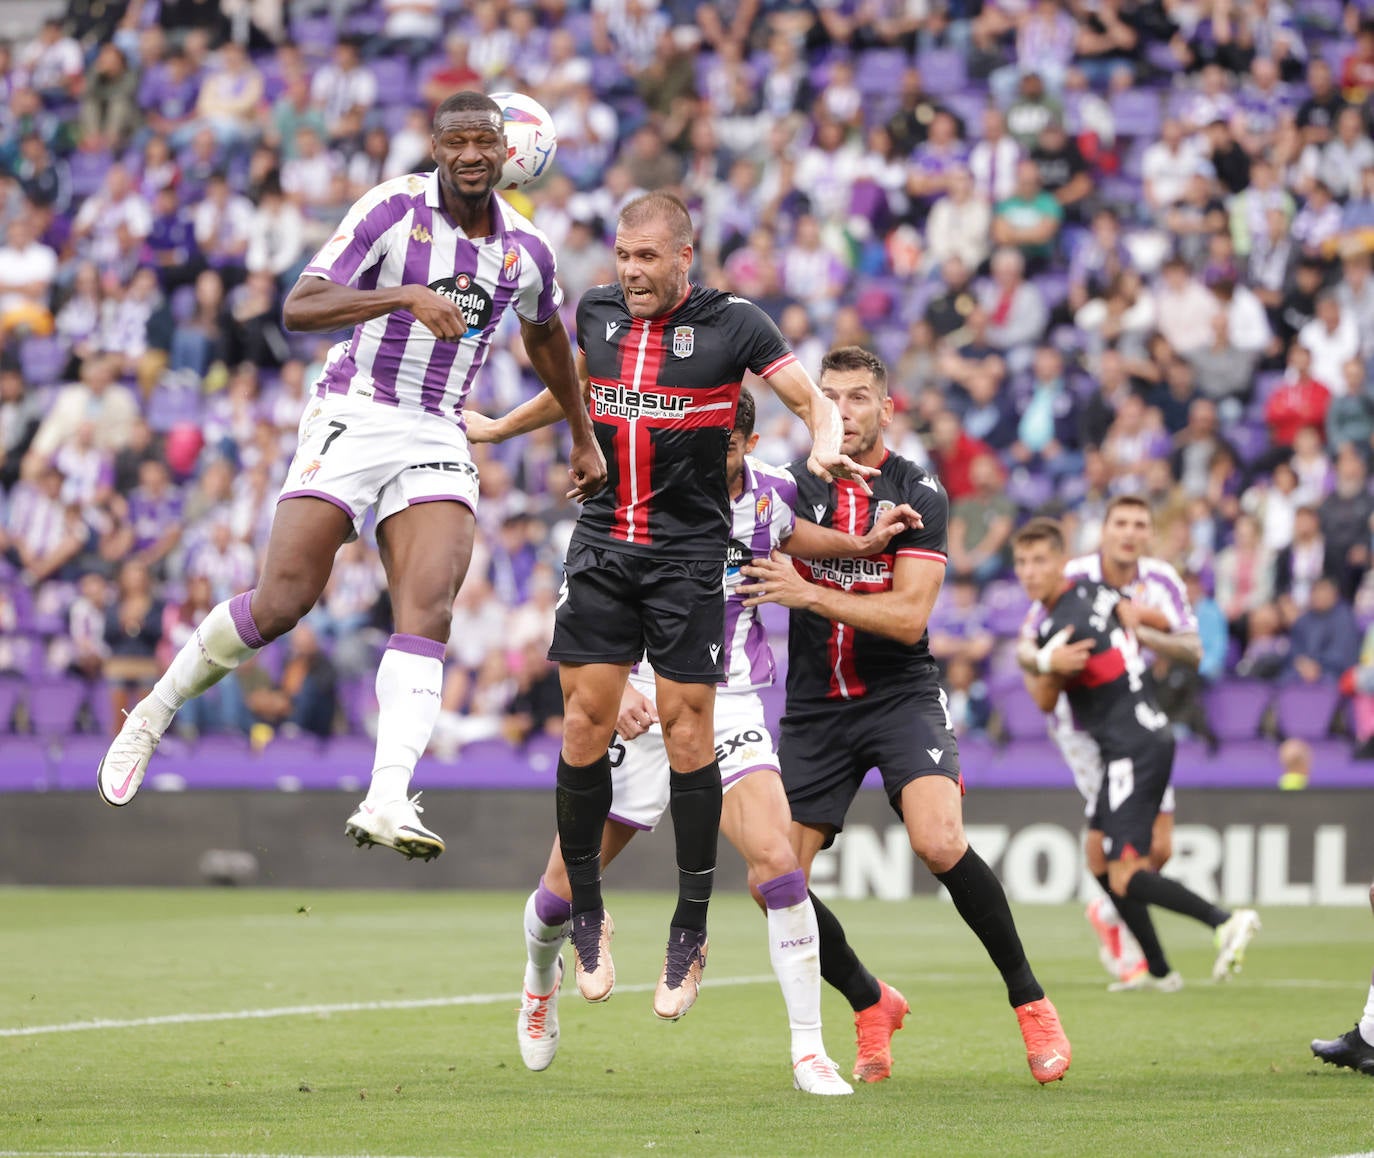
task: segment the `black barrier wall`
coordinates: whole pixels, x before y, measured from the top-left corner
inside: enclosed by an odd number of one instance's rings
[[[357,850],[341,831],[356,798],[344,794],[144,793],[129,807],[112,811],[93,794],[15,794],[4,797],[0,813],[0,884],[185,885],[224,882],[289,887],[532,888],[544,866],[553,832],[552,796],[528,792],[425,792],[426,821],[446,837],[449,851],[432,863],[408,862],[386,849]],[[1179,794],[1174,860],[1166,870],[1205,895],[1231,904],[1364,905],[1374,870],[1374,792],[1195,791]],[[986,791],[966,798],[965,815],[970,840],[998,873],[1014,903],[1059,903],[1094,894],[1080,867],[1081,799],[1072,791]],[[854,805],[846,833],[817,862],[812,883],[820,895],[896,899],[935,892],[935,882],[919,863],[881,793],[864,791]],[[667,824],[656,834],[639,836],[607,875],[607,890],[676,888],[671,832]],[[744,888],[743,864],[728,848],[721,851],[719,887]]]

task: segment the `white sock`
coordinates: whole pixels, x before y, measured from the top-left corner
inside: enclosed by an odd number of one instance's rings
[[[156,682],[150,695],[141,702],[136,710],[147,717],[156,730],[165,731],[176,712],[188,700],[198,697],[247,659],[264,644],[249,611],[252,592],[248,591],[219,604],[213,608],[173,659],[167,670]]]
[[[394,634],[381,658],[376,679],[376,688],[379,710],[374,768],[366,801],[376,804],[408,796],[410,780],[417,762],[427,746],[440,711],[444,645],[418,636]]]
[[[766,909],[770,959],[781,988],[788,1014],[792,1040],[792,1063],[812,1054],[825,1055],[821,1025],[821,986],[819,932],[814,908],[809,898],[788,908]]]
[[[556,926],[545,925],[538,915],[536,902],[538,890],[530,894],[524,912],[524,929],[527,959],[524,977],[525,991],[540,997],[551,992],[557,980],[557,963],[562,951],[568,927],[567,921]]]
[[[1359,1025],[1359,1031],[1361,1036],[1367,1044],[1374,1045],[1374,979],[1373,977],[1366,1004]]]

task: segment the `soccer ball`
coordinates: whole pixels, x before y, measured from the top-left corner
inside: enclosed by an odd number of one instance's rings
[[[499,187],[503,189],[519,188],[539,180],[549,169],[555,156],[557,144],[556,132],[549,112],[535,100],[521,93],[505,92],[490,95],[502,109],[508,152]]]

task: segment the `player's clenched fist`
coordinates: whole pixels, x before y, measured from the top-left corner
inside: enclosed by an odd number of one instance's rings
[[[582,502],[594,496],[604,488],[608,477],[606,461],[598,443],[593,439],[588,439],[583,442],[575,442],[571,450],[569,472],[573,485],[566,497]]]
[[[409,305],[411,313],[439,339],[447,341],[458,341],[466,334],[469,327],[461,309],[449,299],[424,285],[414,285],[411,289],[411,301]]]

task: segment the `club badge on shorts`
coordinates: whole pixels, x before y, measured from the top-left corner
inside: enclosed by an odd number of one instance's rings
[[[679,325],[674,328],[672,349],[674,357],[681,358],[690,357],[694,351],[694,330],[692,326]]]

